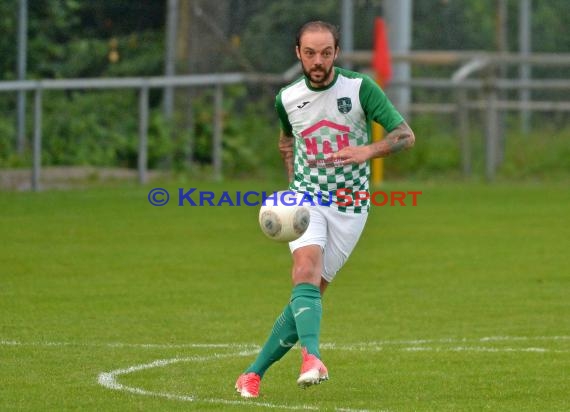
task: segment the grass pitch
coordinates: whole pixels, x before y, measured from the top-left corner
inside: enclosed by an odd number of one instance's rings
[[[566,185],[473,185],[397,183],[381,188],[385,191],[422,190],[417,206],[373,207],[365,232],[354,254],[325,295],[322,331],[322,356],[330,371],[331,381],[302,391],[295,384],[301,359],[297,347],[265,375],[259,400],[241,400],[232,388],[237,376],[249,363],[290,295],[290,258],[287,246],[268,241],[257,228],[257,207],[177,207],[176,188],[216,191],[274,190],[282,187],[258,182],[192,183],[168,182],[160,185],[171,192],[170,204],[153,208],[146,198],[151,187],[129,187],[35,193],[0,193],[0,410],[207,410],[482,411],[570,411],[570,271],[568,219],[570,196]]]

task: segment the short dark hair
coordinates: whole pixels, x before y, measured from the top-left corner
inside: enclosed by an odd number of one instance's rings
[[[329,31],[333,36],[336,50],[339,46],[340,33],[338,27],[330,23],[318,20],[314,21],[310,21],[304,24],[299,30],[296,37],[296,46],[300,48],[300,41],[303,34],[307,31],[320,31],[322,30]]]

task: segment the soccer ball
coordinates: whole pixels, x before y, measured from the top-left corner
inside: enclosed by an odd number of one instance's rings
[[[310,213],[308,207],[296,204],[294,197],[287,198],[286,194],[291,192],[277,192],[273,199],[266,200],[259,210],[259,223],[262,231],[270,239],[281,242],[290,242],[297,239],[303,235],[309,226],[310,218]]]

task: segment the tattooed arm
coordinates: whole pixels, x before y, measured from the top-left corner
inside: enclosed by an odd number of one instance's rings
[[[415,142],[415,137],[413,132],[406,122],[403,122],[389,133],[385,137],[379,141],[375,142],[370,145],[373,153],[369,158],[386,157],[397,152],[411,148]]]
[[[293,144],[294,140],[293,136],[286,135],[283,131],[281,131],[278,144],[280,153],[284,163],[288,178],[289,183],[293,180]]]
[[[415,142],[415,137],[413,132],[406,122],[402,123],[386,135],[382,140],[363,146],[348,146],[342,149],[338,152],[331,156],[333,160],[341,162],[342,164],[361,163],[373,158],[390,156],[390,155],[412,147]]]

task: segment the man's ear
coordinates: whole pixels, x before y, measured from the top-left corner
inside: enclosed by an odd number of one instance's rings
[[[301,60],[301,58],[299,46],[296,46],[295,51],[296,49],[296,54],[298,59]]]
[[[335,55],[333,60],[336,60],[338,57],[340,53],[340,49],[338,46],[335,51]]]

